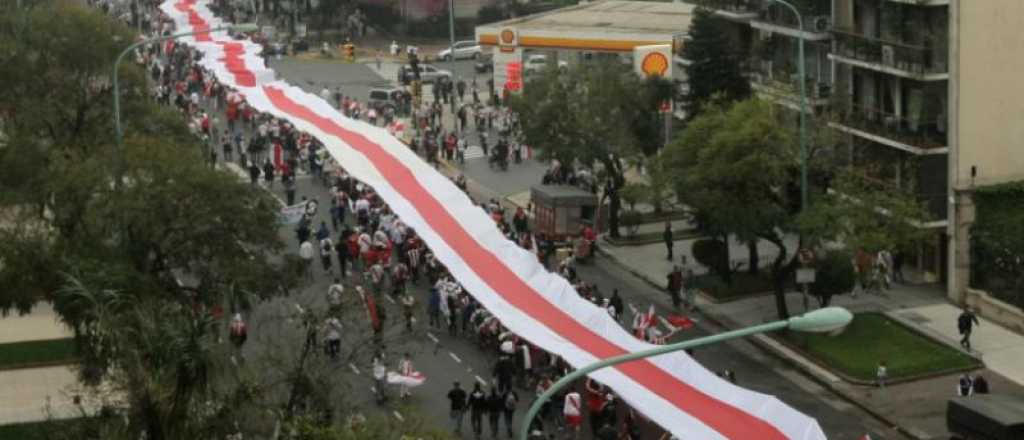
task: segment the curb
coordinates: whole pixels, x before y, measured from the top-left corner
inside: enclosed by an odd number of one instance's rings
[[[921,433],[917,433],[900,425],[899,423],[847,393],[843,390],[834,386],[832,382],[798,362],[793,358],[782,353],[765,341],[766,336],[760,334],[760,337],[747,338],[752,344],[763,352],[779,359],[811,379],[848,403],[856,407],[889,426],[904,436],[914,440],[934,440],[931,436]],[[660,290],[663,287],[648,277],[622,263],[619,259],[598,246],[598,252],[609,260],[652,287]],[[726,318],[709,312],[707,308],[703,308],[699,311],[705,319],[717,326],[728,329],[739,327]],[[811,364],[815,363],[807,358],[803,360]]]

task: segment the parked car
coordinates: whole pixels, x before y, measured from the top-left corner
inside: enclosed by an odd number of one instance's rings
[[[474,67],[477,73],[482,73],[493,72],[493,54],[482,54],[477,60]]]
[[[379,89],[371,89],[369,93],[367,104],[370,107],[375,109],[379,112],[384,112],[388,107],[397,112],[401,107],[401,98],[404,92],[401,88],[381,88]]]
[[[454,59],[476,59],[481,56],[482,52],[481,46],[475,41],[471,40],[455,42],[451,48],[446,48],[438,53],[437,58],[443,60],[448,61],[452,60],[454,52]]]
[[[524,65],[524,73],[529,74],[539,73],[548,66],[549,62],[547,55],[539,54],[537,55],[530,55]],[[568,68],[568,62],[561,60],[557,61],[557,67],[564,70]]]
[[[451,72],[437,68],[428,64],[419,64],[420,74],[420,78],[423,83],[433,83],[442,78],[450,80],[452,76]],[[403,65],[398,69],[397,80],[402,84],[409,84],[413,78],[413,73],[410,65]]]

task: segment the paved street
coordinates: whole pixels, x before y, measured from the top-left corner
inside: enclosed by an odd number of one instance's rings
[[[695,357],[712,370],[728,369],[735,371],[741,385],[773,395],[818,419],[829,436],[835,439],[855,439],[870,431],[877,438],[898,438],[878,422],[777,359],[766,355],[748,342],[737,342],[699,350]],[[386,302],[379,305],[386,308],[391,323],[385,333],[396,340],[388,344],[390,365],[395,364],[402,352],[410,352],[418,369],[430,379],[408,401],[421,415],[441,425],[447,420],[447,400],[443,397],[456,379],[469,388],[474,381],[489,381],[491,369],[496,356],[483,352],[468,339],[448,336],[447,331],[426,329],[425,307],[417,307],[417,328],[411,336],[402,336],[399,306]],[[285,78],[310,90],[318,89],[323,82],[334,81],[347,92],[386,83],[366,65],[316,62],[277,61],[277,65]],[[580,268],[582,278],[598,285],[606,295],[615,287],[622,292],[625,301],[644,309],[652,301],[665,308],[668,298],[660,291],[654,289],[608,261],[598,258],[595,264]],[[482,158],[467,160],[464,173],[479,185],[497,194],[508,195],[525,190],[538,181],[544,165],[535,162],[512,168],[506,173],[490,170]],[[377,407],[372,400],[369,352],[363,352],[344,370],[348,375],[352,393],[348,395],[359,406],[395,417],[402,415],[402,406]],[[324,295],[330,278],[316,267],[316,280],[298,296],[282,300],[325,308]],[[312,179],[304,178],[297,182],[297,195],[320,199],[324,207],[328,191]],[[684,333],[683,338],[695,337],[720,330],[702,321],[696,329]],[[287,308],[287,304],[269,306],[252,318],[257,321]],[[280,232],[294,253],[297,249],[292,226],[284,226]],[[426,303],[426,290],[418,285],[415,295],[420,306]],[[368,323],[347,323],[355,326],[358,332],[367,332]],[[321,209],[318,220],[328,220],[326,209]],[[278,197],[283,198],[282,188],[276,187]],[[527,397],[531,394],[521,390],[521,396]]]

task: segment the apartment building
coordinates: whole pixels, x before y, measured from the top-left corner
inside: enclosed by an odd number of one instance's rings
[[[798,108],[799,92],[796,66],[798,37],[804,39],[810,111],[839,134],[847,162],[864,169],[880,191],[908,191],[926,206],[930,216],[919,224],[935,232],[908,261],[928,280],[948,282],[950,299],[963,301],[969,275],[968,229],[973,218],[972,192],[975,187],[1024,179],[1024,125],[1015,121],[1015,116],[1024,115],[1024,88],[1019,78],[1024,69],[1024,0],[788,0],[799,10],[804,22],[799,27],[792,11],[773,0],[691,0],[695,4],[714,9],[717,16],[735,23],[732,30],[750,54],[749,70],[753,87],[759,95],[791,108]]]

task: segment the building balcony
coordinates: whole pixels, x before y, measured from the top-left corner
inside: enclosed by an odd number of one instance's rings
[[[760,8],[763,0],[687,0],[687,2],[709,9],[714,10],[715,15],[730,20],[742,22],[747,22],[758,17]]]
[[[780,79],[791,75],[782,74],[771,77],[760,73],[751,74],[751,87],[761,98],[800,112],[801,95],[799,78],[792,74],[789,80]],[[806,83],[807,103],[807,111],[812,114],[818,109],[828,105],[831,94],[831,85],[820,82],[816,78],[808,77]]]
[[[883,112],[877,109],[854,106],[840,111],[838,122],[829,122],[831,127],[840,131],[881,144],[896,148],[917,155],[948,154],[948,139],[946,133],[940,132],[938,121],[921,118],[915,120]]]
[[[776,6],[761,9],[757,18],[750,22],[752,28],[762,31],[762,37],[766,37],[766,33],[786,35],[795,38],[802,38],[806,41],[825,41],[831,39],[830,31],[831,27],[830,9],[817,9],[809,11],[801,11],[803,24],[802,29],[798,24],[797,20],[790,10]]]
[[[901,77],[923,81],[935,81],[948,80],[948,63],[946,57],[941,55],[945,53],[944,49],[884,40],[865,36],[851,31],[837,28],[832,30],[836,44],[835,49],[828,57],[834,61]]]

